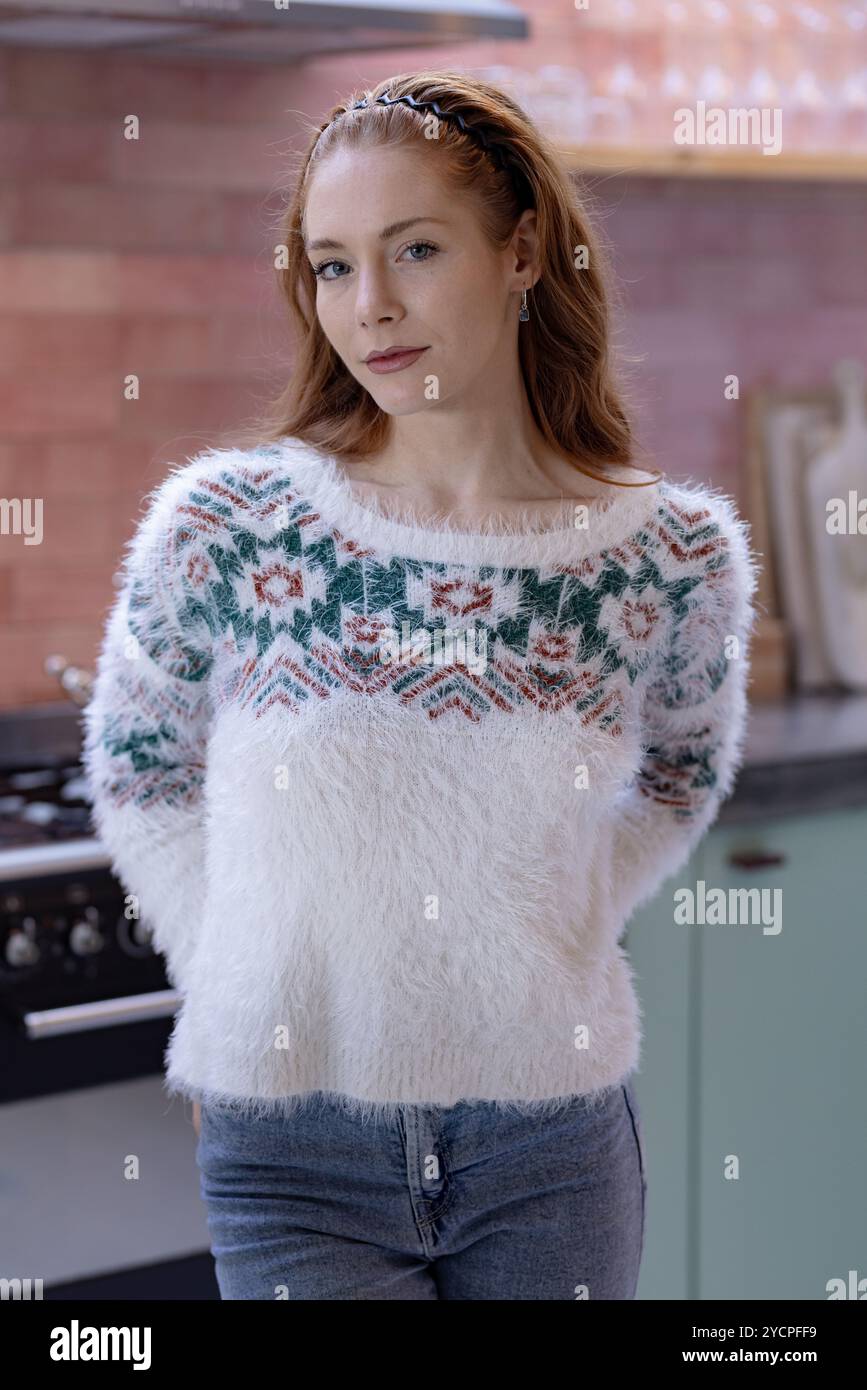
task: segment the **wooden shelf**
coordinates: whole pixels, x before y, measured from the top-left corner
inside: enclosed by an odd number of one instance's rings
[[[841,155],[837,153],[796,153],[766,156],[750,150],[721,147],[685,147],[674,149],[634,146],[565,146],[555,141],[558,150],[569,166],[577,172],[589,174],[601,172],[663,177],[685,177],[770,180],[801,180],[867,182],[867,154]]]

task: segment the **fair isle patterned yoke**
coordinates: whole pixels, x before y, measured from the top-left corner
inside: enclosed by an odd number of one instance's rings
[[[663,708],[700,703],[721,684],[727,671],[725,623],[714,634],[713,646],[688,649],[691,592],[703,582],[713,598],[732,576],[729,535],[707,500],[694,502],[685,489],[665,486],[651,517],[618,544],[548,568],[483,565],[456,577],[447,563],[383,555],[327,524],[281,465],[281,446],[265,445],[251,459],[222,450],[226,462],[184,469],[186,499],[179,503],[154,569],[133,581],[131,628],[147,652],[173,675],[192,683],[206,679],[214,664],[212,649],[228,636],[253,646],[226,695],[258,715],[278,701],[292,711],[310,699],[326,699],[339,689],[374,698],[387,691],[431,720],[451,710],[475,723],[495,708],[510,715],[530,700],[543,713],[571,709],[584,726],[597,722],[621,733],[617,672],[632,685],[648,663],[656,632],[669,614],[673,630],[656,689]],[[455,663],[431,670],[407,661],[384,666],[377,656],[384,631],[411,628],[485,627],[493,659],[483,676]],[[691,793],[713,787],[715,775],[706,746],[698,742],[667,767],[663,750],[653,750],[642,784],[646,792],[690,814]],[[174,572],[178,585],[177,634],[168,628],[154,575]],[[296,655],[274,650],[277,634],[291,635]]]
[[[357,500],[335,461],[295,439],[246,450],[210,450],[176,469],[155,490],[126,556],[123,587],[107,624],[93,699],[85,712],[85,753],[97,828],[122,879],[136,892],[175,981],[190,992],[170,1049],[169,1083],[186,1094],[244,1106],[285,1105],[307,1089],[329,1089],[352,1105],[479,1095],[523,1102],[596,1089],[635,1065],[638,1028],[631,981],[616,944],[625,920],[685,859],[714,818],[741,762],[757,568],[731,498],[695,484],[623,488],[591,507],[585,525],[539,530],[526,515],[515,525],[469,533],[447,525],[435,528]],[[342,870],[312,835],[330,784],[345,792],[322,822],[351,860],[356,852],[351,825],[383,804],[403,756],[422,786],[450,783],[459,834],[485,841],[471,792],[486,787],[513,812],[499,833],[518,855],[508,913],[557,909],[540,844],[558,843],[568,823],[589,842],[608,824],[593,867],[605,880],[609,958],[595,961],[607,982],[610,1037],[598,1022],[594,1065],[541,1050],[531,1066],[486,1054],[470,1063],[470,1044],[425,1052],[411,1064],[353,1034],[354,1061],[329,1049],[342,1042],[333,1017],[310,1023],[314,985],[294,1005],[305,1017],[291,1062],[258,1053],[212,1072],[205,1063],[207,979],[206,927],[195,923],[210,892],[221,817],[257,805],[279,845],[304,839],[322,892],[330,894]],[[383,662],[381,645],[388,634],[449,631],[482,633],[487,649],[480,670],[463,660],[423,664],[402,653]],[[272,827],[273,801],[260,803],[279,745],[294,772]],[[524,985],[514,1017],[496,1014],[498,1027],[526,1020],[535,984],[521,959],[512,961]],[[519,824],[519,785],[541,824],[538,857]],[[413,844],[413,812],[393,825],[408,841],[391,855],[406,867]],[[273,896],[272,908],[303,917],[300,868],[294,897]],[[415,853],[439,888],[438,864],[420,830]],[[571,783],[577,765],[589,771],[592,786],[582,805]],[[475,956],[480,988],[507,966]],[[386,884],[384,897],[401,921],[410,900]],[[349,888],[369,916],[372,889],[356,877]],[[346,983],[338,970],[316,979],[328,998]],[[462,772],[442,769],[446,748],[468,763]],[[459,952],[444,973],[455,980],[468,963]],[[566,974],[561,982],[575,1005],[578,985]],[[241,1027],[231,1011],[225,1021],[229,1038]],[[277,953],[271,967],[285,971],[289,961]],[[556,792],[544,792],[554,769]]]

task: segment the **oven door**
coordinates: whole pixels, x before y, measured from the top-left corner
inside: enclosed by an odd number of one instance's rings
[[[168,984],[161,958],[126,933],[122,889],[107,869],[94,868],[24,879],[0,878],[0,1147],[0,1223],[4,1277],[30,1279],[45,1299],[218,1299],[204,1206],[199,1195],[191,1106],[163,1091],[164,1056],[180,997]]]

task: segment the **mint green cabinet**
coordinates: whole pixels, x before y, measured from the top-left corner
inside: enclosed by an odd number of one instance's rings
[[[636,1088],[643,1117],[649,1186],[645,1253],[638,1297],[645,1299],[827,1299],[830,1279],[867,1278],[867,1099],[864,1092],[867,1051],[867,807],[711,829],[689,864],[630,922],[626,945],[636,973],[644,1018],[644,1048]],[[673,892],[700,880],[710,889],[765,889],[770,908],[778,890],[781,930],[775,935],[742,909],[731,911],[726,925],[675,925]]]

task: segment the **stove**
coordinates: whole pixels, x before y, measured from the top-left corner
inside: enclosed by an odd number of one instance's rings
[[[194,1134],[188,1105],[168,1103],[163,1089],[164,1057],[180,998],[167,979],[162,958],[152,949],[147,924],[126,917],[126,893],[94,828],[82,755],[81,707],[87,700],[91,679],[58,658],[64,701],[0,714],[0,1228],[0,1277],[39,1276],[49,1299],[218,1299],[204,1210],[198,1192]],[[132,1185],[118,1177],[129,1154],[139,1156],[143,1180]]]
[[[127,917],[124,890],[95,831],[81,755],[82,735],[80,710],[65,702],[0,715],[0,1103],[161,1072],[173,1016],[181,999],[170,986],[161,957],[152,949],[147,922]]]

